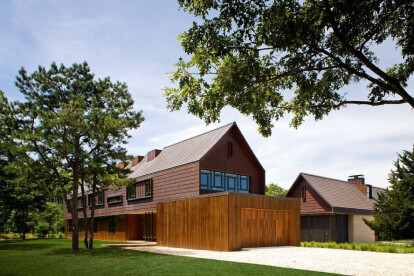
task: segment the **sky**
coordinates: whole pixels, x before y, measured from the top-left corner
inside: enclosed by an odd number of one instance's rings
[[[311,116],[297,129],[289,128],[290,116],[275,122],[272,137],[265,138],[260,135],[252,118],[243,115],[233,108],[223,109],[220,122],[206,126],[202,120],[187,113],[185,109],[175,112],[168,112],[162,88],[173,86],[167,73],[172,72],[179,57],[187,58],[177,39],[178,35],[188,29],[196,19],[179,9],[178,2],[171,0],[143,1],[105,1],[17,0],[1,0],[0,5],[0,88],[10,100],[22,100],[21,96],[14,83],[18,70],[23,66],[30,74],[40,65],[48,68],[53,61],[67,65],[87,61],[92,71],[99,79],[108,76],[114,81],[118,80],[127,84],[135,102],[135,109],[143,111],[145,120],[139,129],[131,131],[132,136],[127,147],[131,155],[143,155],[155,148],[160,149],[174,143],[235,121],[266,171],[266,183],[276,183],[288,190],[300,172],[314,174],[344,180],[350,175],[364,174],[367,183],[380,187],[388,187],[387,177],[399,152],[412,149],[414,141],[414,111],[407,105],[373,107],[350,106],[339,111],[335,111],[317,123]],[[392,42],[388,41],[374,50],[380,58],[379,65],[382,69],[398,61],[400,57]],[[350,96],[367,95],[365,85],[354,85],[345,89]],[[407,91],[412,91],[414,84],[411,78]]]

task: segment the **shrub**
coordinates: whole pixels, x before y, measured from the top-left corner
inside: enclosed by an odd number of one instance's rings
[[[37,233],[40,238],[44,238],[49,232],[50,227],[49,223],[45,222],[39,222],[37,226],[35,228],[35,232]]]

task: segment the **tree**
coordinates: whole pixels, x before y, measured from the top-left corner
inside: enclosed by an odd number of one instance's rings
[[[283,197],[286,195],[287,191],[288,190],[286,190],[277,184],[269,183],[271,184],[266,185],[265,188],[265,194],[266,196]]]
[[[111,82],[109,77],[96,80],[87,63],[83,62],[82,64],[74,64],[70,67],[66,67],[62,64],[58,67],[54,62],[48,70],[41,66],[29,76],[23,67],[16,79],[16,85],[25,97],[25,102],[20,103],[19,112],[23,126],[19,138],[27,143],[42,161],[45,166],[52,170],[56,178],[61,184],[62,195],[68,207],[68,194],[66,190],[65,175],[69,175],[72,186],[71,199],[72,219],[72,250],[78,250],[79,231],[78,226],[78,190],[83,168],[87,161],[102,143],[107,143],[114,134],[119,138],[115,141],[119,144],[112,144],[113,149],[127,143],[128,130],[138,128],[143,119],[142,112],[133,111],[134,102],[125,83]],[[100,115],[93,110],[100,109],[108,111],[105,123],[105,128],[101,129],[103,134],[98,137],[93,133],[96,131],[95,120]]]
[[[405,239],[414,239],[414,147],[412,151],[403,151],[403,154],[398,154],[398,159],[394,163],[395,168],[389,175],[389,183],[392,185],[382,193],[380,193],[374,203],[374,221],[368,221],[364,219],[365,223],[372,229],[380,233],[383,238],[392,240]]]
[[[200,23],[194,22],[191,28],[179,36],[183,50],[191,57],[188,62],[180,58],[172,75],[172,81],[178,83],[178,87],[165,89],[169,110],[179,110],[186,102],[188,112],[202,118],[207,124],[219,120],[221,110],[226,106],[234,107],[244,114],[253,116],[263,136],[270,136],[274,121],[289,113],[294,115],[290,125],[297,128],[308,114],[319,120],[333,111],[350,104],[375,106],[382,105],[408,104],[414,108],[413,93],[407,90],[407,81],[414,71],[414,13],[411,1],[313,0],[300,1],[296,0],[273,1],[261,0],[250,1],[242,0],[179,0],[180,7],[200,19]],[[373,48],[387,40],[395,42],[403,61],[382,69],[377,62],[381,57],[375,54]],[[348,99],[343,87],[360,82],[367,84],[367,93],[360,92],[357,99]],[[293,90],[293,96],[288,90]]]

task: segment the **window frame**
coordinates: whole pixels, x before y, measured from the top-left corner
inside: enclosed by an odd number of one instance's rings
[[[304,201],[302,202],[306,202],[306,186],[301,186],[301,199]]]
[[[108,231],[110,235],[112,235],[116,234],[116,219],[114,218],[109,218],[108,225]],[[114,227],[111,227],[112,226]],[[112,230],[114,231],[111,231]]]
[[[121,195],[115,195],[117,196],[108,197],[107,200],[107,204],[109,205],[122,203],[123,201],[123,196]],[[113,201],[112,201],[113,199],[117,199]]]

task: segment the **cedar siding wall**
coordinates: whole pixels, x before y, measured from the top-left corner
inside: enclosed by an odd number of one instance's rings
[[[124,186],[117,191],[113,191],[110,189],[105,190],[104,195],[104,205],[96,207],[95,212],[95,217],[114,215],[140,213],[147,211],[156,211],[156,201],[172,198],[199,195],[199,169],[198,162],[194,162],[189,164],[166,170],[138,178],[137,181],[139,181],[152,178],[152,198],[139,199],[127,201],[126,196],[126,187]],[[108,197],[116,196],[121,194],[124,198],[122,203],[108,205],[107,200]],[[64,219],[71,219],[71,214],[67,212],[67,209],[64,203]],[[90,215],[90,207],[87,207],[88,218]],[[79,208],[79,217],[82,218],[83,214]]]
[[[306,200],[305,202],[301,199],[301,214],[313,213],[332,212],[332,207],[323,200],[313,188],[301,177],[297,184],[296,183],[289,195],[289,197],[296,198],[301,198],[301,189],[302,185],[306,187]]]
[[[125,220],[123,219],[117,219],[116,222],[115,227],[116,231],[114,234],[110,234],[109,231],[109,220],[101,220],[97,222],[98,224],[98,233],[94,233],[94,238],[95,240],[116,241],[126,241],[125,228]],[[68,238],[72,238],[72,234],[67,232],[67,220],[65,220],[65,237]],[[79,239],[83,239],[84,237],[84,231],[80,232],[79,233]],[[89,232],[88,234],[88,239],[89,237]]]
[[[221,172],[245,175],[250,176],[250,193],[264,195],[265,181],[265,171],[257,161],[239,132],[234,128],[220,139],[220,140],[200,161],[200,169],[211,170]],[[228,152],[228,142],[231,141],[233,145],[233,156],[229,157]]]
[[[159,203],[157,207],[157,245],[166,246],[221,251],[232,251],[239,250],[243,247],[290,245],[298,246],[300,242],[300,216],[299,201],[287,199],[225,192],[181,200]]]

